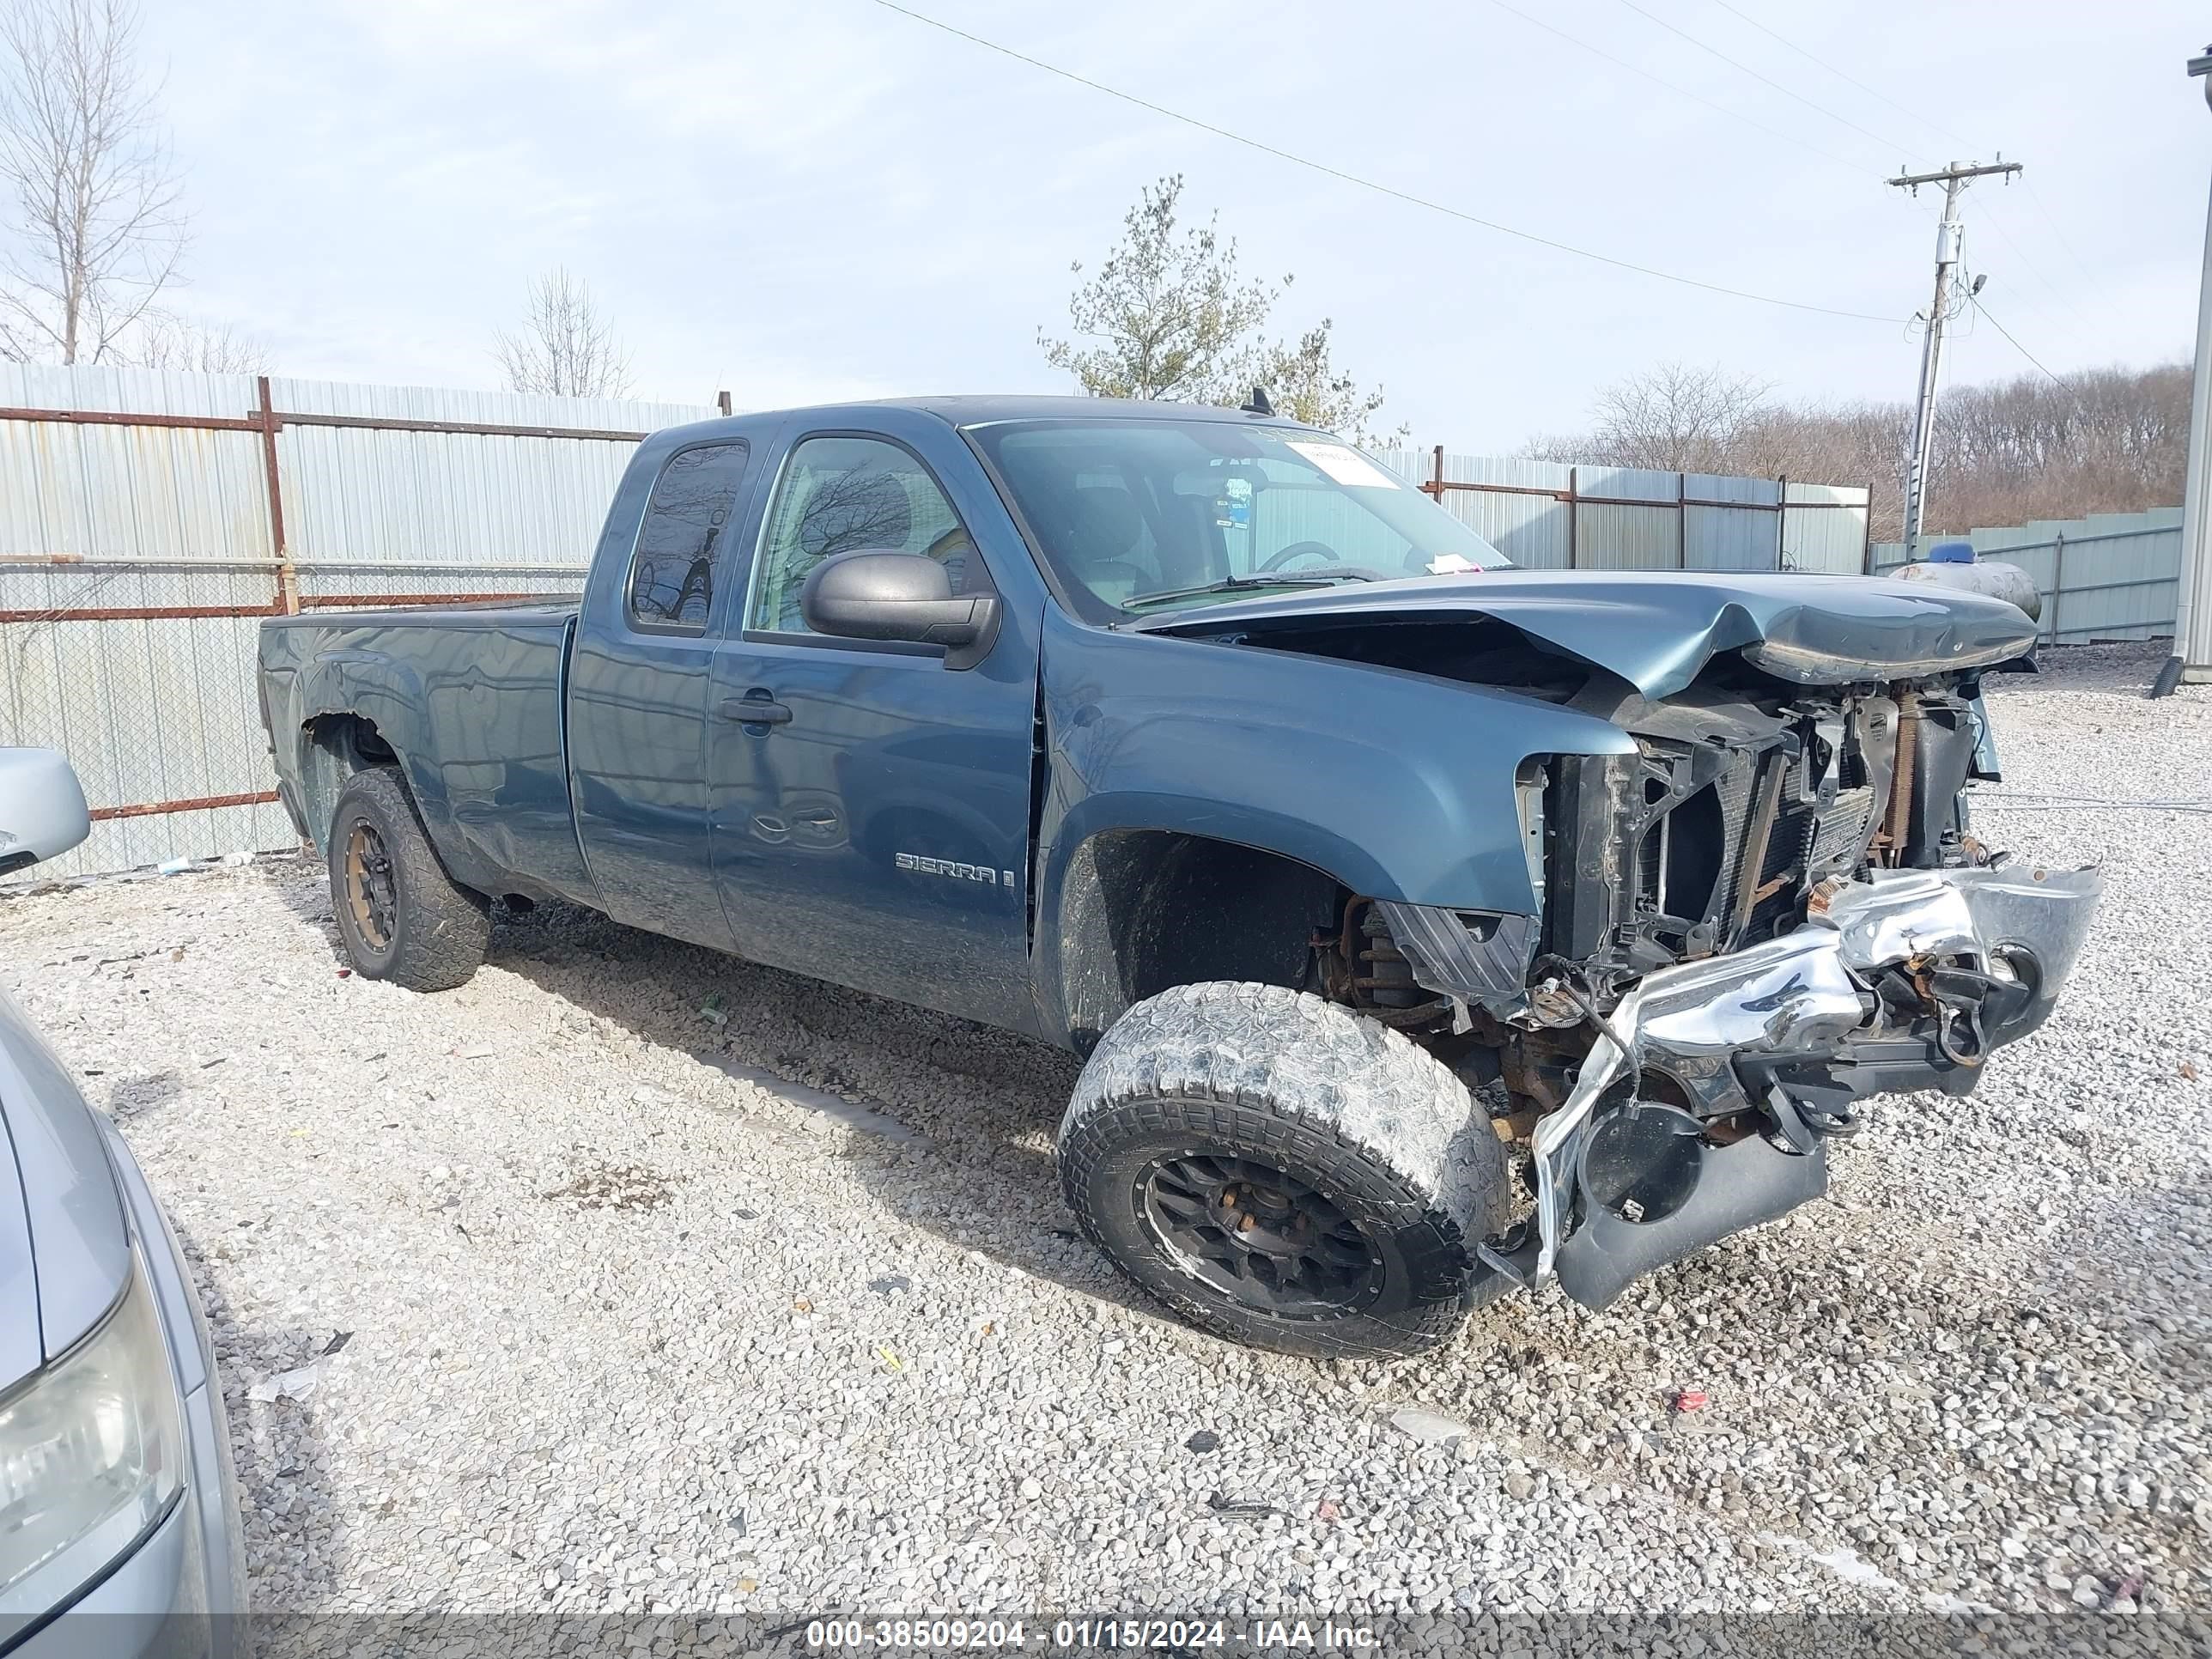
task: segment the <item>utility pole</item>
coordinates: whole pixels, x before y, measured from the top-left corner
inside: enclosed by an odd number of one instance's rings
[[[2193,376],[2190,441],[2186,465],[2174,653],[2154,683],[2152,696],[2169,695],[2178,681],[2212,682],[2212,524],[2207,521],[2211,512],[2212,469],[2212,217],[2209,216]],[[2204,78],[2206,100],[2212,105],[2212,45],[2203,54],[2188,62],[2189,75]]]
[[[1917,191],[1923,185],[1942,184],[1945,189],[1944,206],[1939,228],[1933,301],[1928,315],[1916,410],[1914,441],[1908,468],[1903,530],[1905,557],[1909,560],[1921,531],[1944,333],[1951,307],[1954,270],[1960,257],[1962,228],[1958,215],[1958,198],[1968,182],[1978,177],[2018,173],[2022,165],[2001,161],[1987,165],[1955,161],[1939,172],[1900,176],[1887,181],[1892,185]]]

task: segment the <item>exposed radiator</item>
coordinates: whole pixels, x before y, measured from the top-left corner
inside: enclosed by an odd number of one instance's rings
[[[1839,857],[1862,842],[1880,807],[1873,789],[1864,787],[1840,790],[1826,808],[1797,801],[1799,761],[1784,760],[1780,805],[1759,872],[1754,878],[1742,868],[1751,830],[1749,804],[1737,811],[1726,787],[1722,791],[1724,813],[1736,851],[1729,896],[1731,906],[1741,882],[1761,889],[1794,870],[1796,875],[1783,888],[1759,900],[1752,910],[1747,936],[1756,939],[1792,917],[1808,884],[1808,876],[1820,863]],[[1741,792],[1749,799],[1756,796],[1747,784]]]

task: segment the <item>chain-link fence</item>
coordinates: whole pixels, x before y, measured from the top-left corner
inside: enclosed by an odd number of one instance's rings
[[[655,428],[715,415],[717,409],[118,370],[0,366],[0,743],[55,747],[71,757],[94,811],[94,835],[76,852],[38,867],[40,878],[291,846],[294,832],[276,799],[256,690],[257,631],[262,617],[294,611],[505,598],[574,597],[612,489],[638,437]]]

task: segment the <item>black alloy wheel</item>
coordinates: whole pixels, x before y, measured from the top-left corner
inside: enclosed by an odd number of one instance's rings
[[[1378,1290],[1384,1261],[1374,1244],[1324,1192],[1296,1175],[1249,1158],[1195,1151],[1155,1163],[1142,1181],[1145,1223],[1185,1272],[1241,1305],[1280,1318],[1308,1317],[1358,1308]]]
[[[378,952],[389,951],[396,927],[397,892],[390,854],[374,825],[359,819],[351,827],[345,850],[345,897],[355,923],[367,945]]]

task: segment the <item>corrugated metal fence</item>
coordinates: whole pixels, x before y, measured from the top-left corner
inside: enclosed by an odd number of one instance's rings
[[[2106,514],[2069,521],[2039,520],[2018,526],[1974,529],[1966,536],[1928,536],[1917,544],[1920,552],[1944,541],[1972,540],[1978,556],[2018,563],[2034,580],[2044,599],[2040,622],[2044,637],[2054,643],[2172,636],[2175,628],[2181,552],[2181,508],[2174,506],[2132,514]],[[1872,549],[1872,570],[1884,574],[1908,562],[1904,544],[1879,544]]]
[[[1427,491],[1519,565],[1540,568],[1775,570],[1856,574],[1866,568],[1869,489],[1863,485],[1813,484],[1784,479],[1713,476],[1451,454],[1439,446],[1379,451],[1376,457]]]
[[[714,407],[342,385],[253,377],[0,365],[0,743],[49,745],[70,754],[95,811],[93,837],[40,874],[128,868],[165,859],[289,845],[293,832],[276,799],[254,690],[255,637],[260,617],[319,607],[575,592],[613,488],[639,435],[657,427],[714,416]]]
[[[315,608],[575,592],[618,475],[643,432],[716,414],[711,407],[99,368],[0,366],[0,744],[52,745],[71,756],[95,811],[93,838],[40,875],[133,868],[167,859],[289,846],[292,830],[276,799],[254,691],[255,635],[261,617]],[[1867,491],[1777,480],[1698,477],[1450,455],[1437,446],[1378,454],[1521,563],[1542,568],[1858,570],[1863,566]]]

